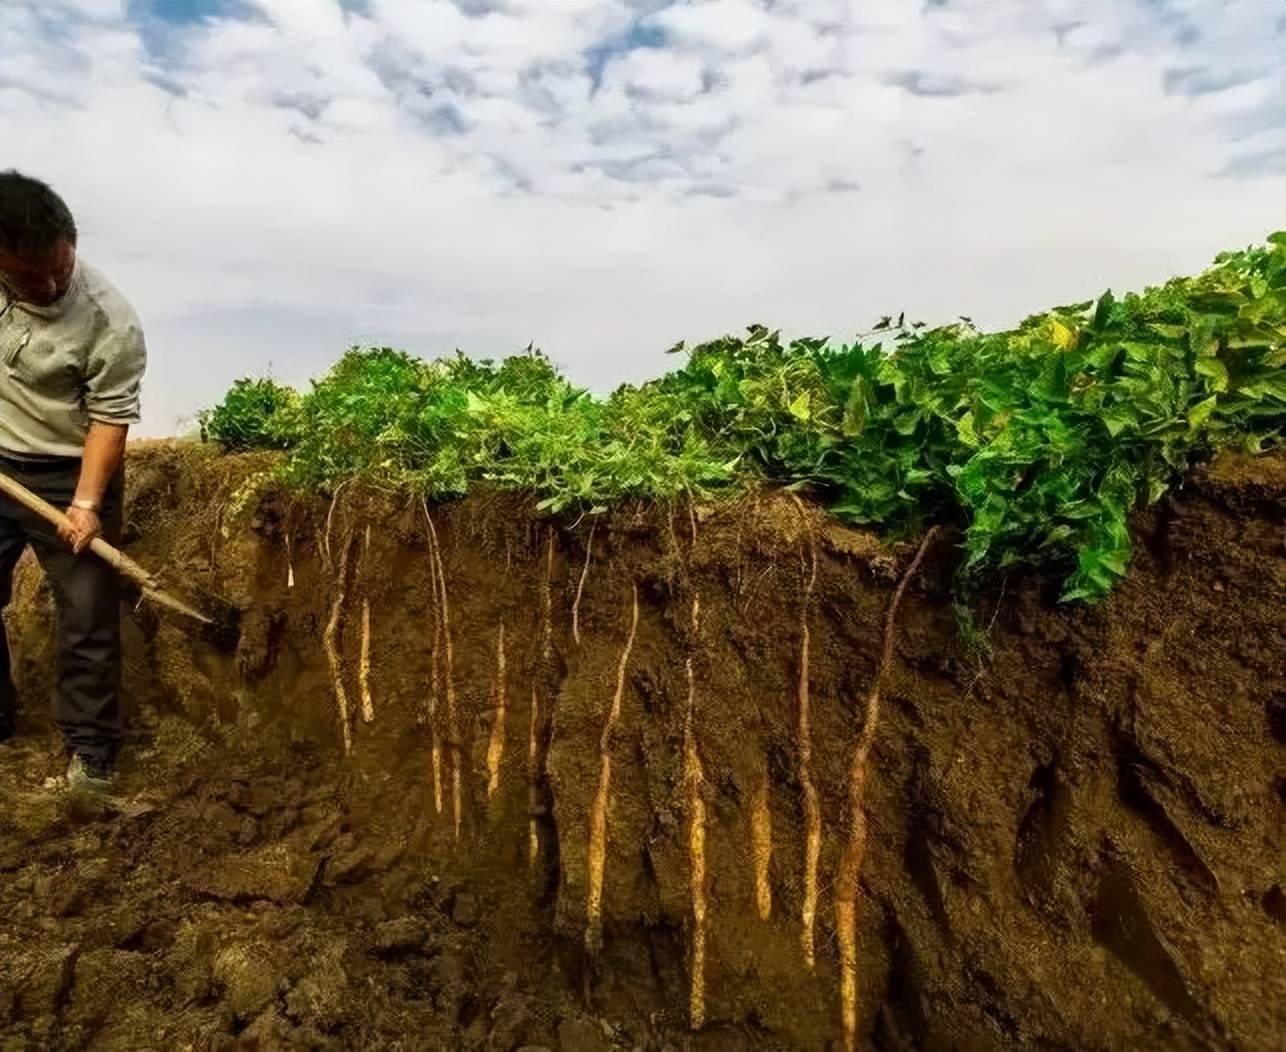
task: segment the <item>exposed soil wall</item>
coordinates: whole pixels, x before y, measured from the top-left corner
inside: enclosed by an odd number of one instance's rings
[[[47,595],[29,566],[7,617],[25,706],[22,737],[0,751],[0,1035],[12,1048],[843,1048],[845,896],[837,877],[852,834],[851,765],[880,663],[885,614],[916,545],[886,546],[780,494],[725,507],[625,510],[602,522],[548,526],[512,497],[481,496],[428,510],[367,493],[293,504],[274,494],[239,512],[239,486],[265,462],[164,444],[137,448],[130,463],[128,551],[189,595],[217,594],[242,610],[235,654],[190,638],[181,625],[140,607],[128,617],[126,682],[132,709],[123,814],[78,822],[51,781],[63,762],[44,715],[52,677]],[[899,609],[862,801],[867,834],[854,906],[853,1039],[858,1048],[1275,1048],[1282,1026],[1285,895],[1280,867],[1286,703],[1286,457],[1222,461],[1137,521],[1138,552],[1125,586],[1096,610],[1059,608],[1052,583],[1016,572],[979,601],[990,653],[966,649],[951,606],[952,536],[935,538]],[[333,671],[344,685],[352,752],[346,758]]]

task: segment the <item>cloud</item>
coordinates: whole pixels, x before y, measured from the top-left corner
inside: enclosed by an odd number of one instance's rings
[[[1286,143],[1240,154],[1233,157],[1219,170],[1218,175],[1227,178],[1244,179],[1265,176],[1275,177],[1282,181],[1286,181]]]
[[[929,5],[782,0],[724,5],[607,0],[592,3],[208,0],[179,4],[2,0],[0,8],[0,124],[8,132],[5,162],[49,178],[78,212],[85,256],[104,266],[141,310],[152,349],[144,428],[165,433],[217,396],[233,377],[265,368],[301,384],[354,341],[401,344],[418,353],[504,354],[536,340],[582,382],[603,388],[667,368],[662,349],[762,320],[796,333],[852,334],[889,309],[934,321],[965,313],[988,325],[1011,323],[1041,306],[1194,271],[1225,246],[1248,243],[1281,223],[1286,109],[1278,9],[1262,3],[1088,5],[1062,0]]]
[[[1164,70],[1162,76],[1163,88],[1167,94],[1198,96],[1220,92],[1259,80],[1263,74],[1252,70],[1234,69],[1216,71],[1206,67],[1188,67]]]
[[[583,53],[587,72],[592,82],[592,91],[596,91],[602,81],[604,71],[613,58],[646,48],[662,48],[667,38],[661,26],[648,23],[641,19],[634,19],[624,31],[587,47]]]
[[[778,23],[767,9],[753,4],[697,5],[675,4],[661,10],[655,17],[656,23],[665,29],[671,38],[686,48],[734,55],[770,45]]]
[[[1087,25],[1086,21],[1079,19],[1056,23],[1050,26],[1050,31],[1054,33],[1060,47],[1064,46],[1069,36],[1077,30]]]
[[[1000,90],[999,85],[972,80],[958,76],[944,76],[921,70],[908,70],[889,75],[887,82],[906,91],[915,96],[923,98],[948,98],[966,95],[992,93]]]

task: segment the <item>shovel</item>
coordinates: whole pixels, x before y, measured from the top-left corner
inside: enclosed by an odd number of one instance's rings
[[[195,621],[203,626],[216,627],[216,621],[165,592],[160,588],[155,576],[99,536],[89,544],[89,550],[109,564],[119,574],[139,586],[145,598]],[[69,521],[62,512],[16,481],[0,472],[0,491],[56,527],[65,526]]]

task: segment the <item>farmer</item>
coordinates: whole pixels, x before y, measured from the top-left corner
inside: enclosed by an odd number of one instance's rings
[[[53,712],[71,753],[67,776],[73,792],[98,798],[112,791],[122,722],[120,706],[119,591],[115,571],[86,549],[97,535],[116,541],[122,522],[123,459],[128,428],[139,420],[139,393],[146,351],[138,318],[125,299],[99,271],[77,257],[77,228],[68,206],[47,184],[13,171],[0,172],[0,470],[66,513],[68,525],[57,530],[6,496],[0,496],[0,608],[9,601],[15,564],[30,543],[52,587],[57,614],[58,684]],[[7,640],[0,623],[0,742],[12,736],[17,719]]]

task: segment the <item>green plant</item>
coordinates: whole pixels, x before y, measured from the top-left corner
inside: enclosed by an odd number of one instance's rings
[[[542,354],[531,352],[496,363],[457,356],[429,363],[391,349],[353,349],[305,395],[296,396],[268,381],[241,380],[206,418],[208,434],[230,448],[288,447],[282,478],[295,486],[324,489],[350,477],[435,497],[463,494],[475,482],[532,491],[545,511],[596,510],[626,498],[708,497],[766,483],[809,487],[845,520],[906,534],[931,521],[957,521],[965,530],[962,586],[989,570],[1021,564],[1044,566],[1066,576],[1065,599],[1096,600],[1124,573],[1130,554],[1128,515],[1140,504],[1156,500],[1195,459],[1227,445],[1258,451],[1280,439],[1286,415],[1286,234],[1273,234],[1265,245],[1221,255],[1207,272],[1118,299],[1111,294],[1037,315],[1013,330],[984,334],[967,321],[931,329],[886,317],[864,340],[840,347],[816,338],[788,342],[762,326],[692,348],[680,368],[642,386],[625,386],[603,400],[569,384]]]
[[[288,448],[298,442],[300,397],[297,392],[270,379],[238,379],[219,405],[200,414],[202,439],[215,441],[231,450],[274,448]]]

